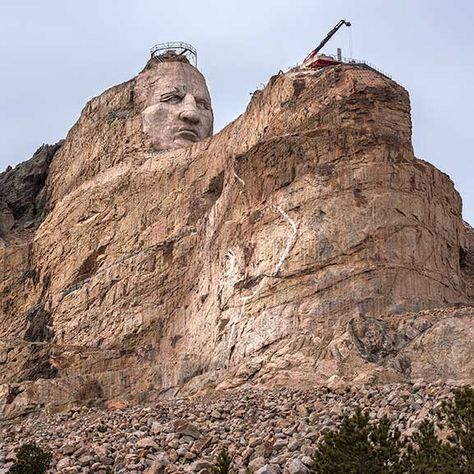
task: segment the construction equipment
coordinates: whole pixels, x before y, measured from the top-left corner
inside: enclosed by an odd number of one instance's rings
[[[327,55],[318,54],[319,52],[339,29],[344,25],[350,27],[352,24],[344,19],[341,19],[335,26],[326,36],[316,48],[304,59],[303,64],[304,67],[313,68],[320,68],[328,66],[340,64],[341,63],[340,54],[337,55],[339,56],[337,59],[331,56]]]

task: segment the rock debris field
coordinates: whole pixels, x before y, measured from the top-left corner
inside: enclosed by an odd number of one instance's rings
[[[345,413],[352,413],[357,405],[369,409],[373,422],[387,415],[404,434],[412,433],[423,418],[431,417],[444,400],[451,398],[454,384],[416,382],[409,384],[391,384],[380,386],[356,386],[337,388],[317,387],[311,390],[280,388],[265,389],[249,388],[229,393],[217,393],[200,398],[163,401],[147,406],[127,406],[109,403],[109,408],[84,407],[52,415],[45,414],[1,427],[0,473],[6,473],[15,458],[15,449],[25,443],[34,442],[54,453],[50,472],[75,473],[194,473],[207,474],[220,451],[226,447],[233,457],[233,472],[244,474],[248,467],[254,474],[303,474],[307,472],[315,447],[325,431],[337,425]]]

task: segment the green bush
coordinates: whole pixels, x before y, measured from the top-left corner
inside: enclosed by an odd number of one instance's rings
[[[379,424],[369,425],[369,415],[358,407],[353,415],[345,417],[337,431],[329,432],[325,434],[323,442],[318,446],[313,456],[313,462],[310,470],[311,474],[375,474],[402,473],[401,454],[404,444],[399,431],[391,428],[389,420],[385,417]]]
[[[45,474],[52,460],[52,454],[43,450],[35,444],[25,444],[17,451],[17,459],[14,465],[8,471],[9,474]]]
[[[427,473],[438,474],[455,474],[465,471],[459,471],[457,463],[451,446],[443,442],[437,437],[435,426],[432,421],[424,420],[421,424],[419,428],[408,441],[404,458],[404,472],[412,474],[423,474]]]
[[[212,469],[213,474],[229,474],[232,463],[232,459],[226,448],[222,449],[217,457],[214,467]]]
[[[437,434],[435,426],[432,421],[424,420],[420,426],[419,430],[413,435],[409,441],[405,458],[406,472],[416,474],[428,473],[439,474],[469,474],[474,473],[474,390],[470,387],[467,386],[454,390],[454,401],[444,402],[439,414],[443,422],[439,427],[446,428],[448,435],[446,441],[440,440]]]
[[[439,414],[442,424],[438,427],[447,429],[448,435],[446,440],[440,439],[435,424],[428,420],[423,420],[417,431],[410,437],[403,439],[398,429],[391,426],[390,421],[386,418],[373,425],[369,425],[369,415],[358,407],[352,416],[345,416],[337,430],[326,434],[313,455],[313,462],[310,470],[311,474],[383,474],[474,474],[474,391],[470,386],[454,390],[454,400],[443,404]]]
[[[454,402],[445,402],[443,405],[443,414],[446,421],[446,426],[450,433],[448,437],[448,441],[451,445],[452,453],[455,457],[458,464],[462,470],[459,472],[474,473],[474,389],[470,387],[466,386],[459,389],[454,390]]]

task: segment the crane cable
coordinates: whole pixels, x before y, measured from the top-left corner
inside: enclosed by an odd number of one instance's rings
[[[352,59],[353,59],[353,48],[352,31],[352,26],[351,26],[347,28],[348,32],[349,42],[349,58]]]

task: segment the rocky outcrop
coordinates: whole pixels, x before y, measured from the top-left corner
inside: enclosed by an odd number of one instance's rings
[[[126,395],[142,399],[198,391],[210,387],[229,388],[248,383],[283,385],[299,383],[378,382],[441,378],[472,379],[472,284],[469,275],[469,238],[461,214],[461,200],[448,176],[413,156],[408,93],[397,84],[367,67],[343,65],[318,71],[295,71],[273,77],[265,89],[255,93],[245,113],[216,136],[184,149],[157,154],[142,131],[141,112],[144,106],[137,91],[147,90],[148,71],[90,101],[51,164],[47,185],[51,211],[35,233],[26,253],[9,246],[1,250],[5,268],[16,270],[4,285],[0,329],[2,344],[0,377],[4,384],[3,414],[8,418],[45,404],[63,408],[99,394],[106,398]],[[31,373],[32,361],[42,361]]]
[[[62,140],[54,145],[43,145],[36,151],[31,159],[18,165],[14,169],[10,167],[4,172],[0,174],[0,239],[11,239],[19,233],[27,229],[35,229],[39,224],[44,216],[47,205],[47,194],[45,186],[50,164],[55,154],[62,145]]]
[[[31,258],[31,247],[35,231],[44,219],[49,209],[48,195],[46,183],[52,159],[61,147],[63,140],[53,145],[43,145],[36,151],[31,159],[18,165],[14,168],[10,167],[0,175],[0,312],[4,338],[0,341],[0,347],[4,348],[0,357],[0,364],[4,364],[8,358],[10,344],[7,340],[14,339],[12,346],[15,352],[22,354],[19,361],[14,358],[13,364],[8,364],[2,372],[0,379],[20,382],[25,378],[25,374],[36,374],[26,379],[34,379],[41,376],[43,370],[38,371],[37,367],[42,364],[42,356],[37,361],[38,347],[26,343],[41,340],[46,333],[51,333],[51,329],[46,327],[52,323],[48,314],[40,305],[26,309],[22,291],[27,292],[37,281],[38,276]],[[16,337],[20,331],[25,333],[19,341]],[[7,393],[14,393],[16,389],[7,388]],[[55,371],[47,369],[49,374]]]
[[[463,272],[464,276],[467,286],[467,292],[471,300],[474,300],[474,229],[470,225],[466,223],[466,229],[467,241],[465,249],[462,249],[460,257],[460,265]]]

